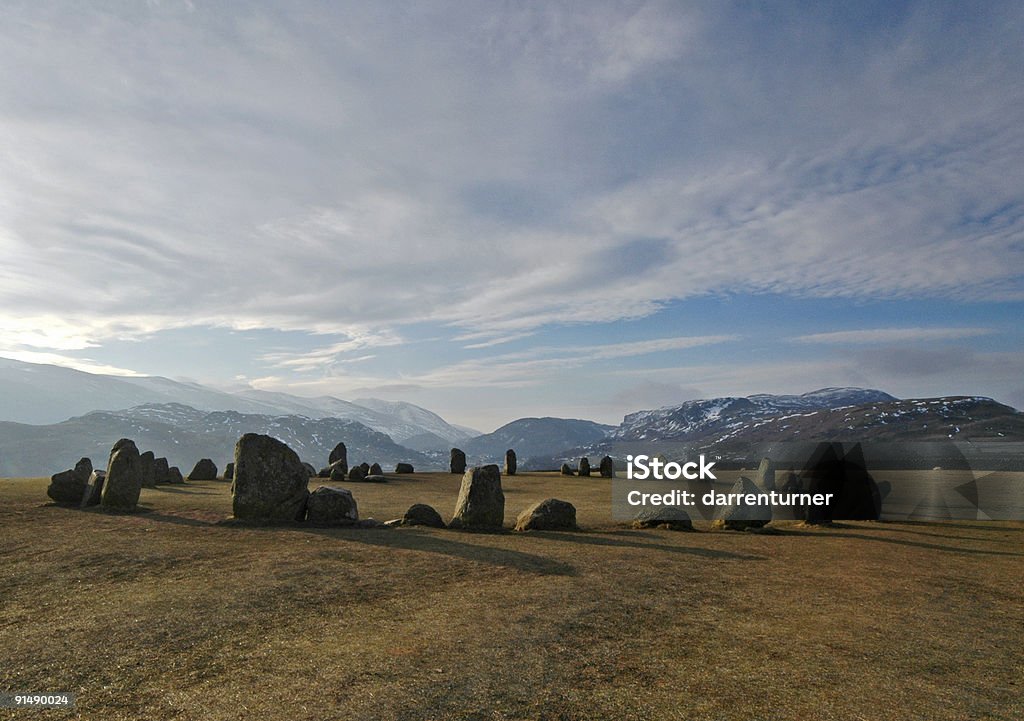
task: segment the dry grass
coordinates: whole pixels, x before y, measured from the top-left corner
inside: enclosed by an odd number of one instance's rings
[[[363,530],[235,527],[215,523],[231,511],[227,483],[212,482],[142,491],[147,513],[117,515],[47,506],[44,479],[0,480],[0,689],[78,692],[76,711],[9,711],[10,718],[171,719],[1017,719],[1024,717],[1024,525],[1012,523],[855,524],[823,529],[784,528],[780,535],[624,529],[610,522],[610,482],[539,474],[505,478],[507,522],[533,501],[552,495],[576,503],[585,533],[484,534],[422,529]],[[379,485],[352,485],[364,517],[392,518],[414,502],[428,502],[449,517],[460,479],[446,474],[418,474]]]

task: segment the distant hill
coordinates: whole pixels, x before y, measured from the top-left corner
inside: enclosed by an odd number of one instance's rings
[[[379,462],[387,470],[402,460],[422,469],[443,468],[440,455],[430,456],[401,446],[386,435],[353,420],[331,418],[313,419],[301,416],[273,416],[225,411],[206,412],[180,404],[150,404],[114,412],[94,412],[52,425],[30,425],[6,422],[0,423],[0,477],[48,475],[70,466],[82,456],[89,456],[97,466],[104,464],[112,444],[121,437],[133,438],[141,450],[151,450],[158,456],[165,456],[186,475],[199,458],[211,457],[221,470],[232,458],[235,441],[246,432],[266,433],[286,443],[317,469],[325,465],[330,451],[340,440],[347,445],[350,464]]]
[[[564,449],[597,442],[605,438],[614,427],[586,420],[545,417],[541,418],[522,418],[509,423],[488,434],[480,435],[465,442],[461,447],[472,461],[490,463],[503,461],[506,450],[515,449],[518,458],[524,461],[534,456],[550,455]]]
[[[477,435],[477,431],[451,425],[437,414],[409,403],[366,399],[363,405],[328,396],[306,398],[288,394],[250,389],[233,394],[194,383],[176,381],[161,377],[119,377],[89,373],[52,365],[27,363],[0,358],[0,421],[36,424],[51,424],[98,410],[117,411],[145,404],[179,403],[203,411],[226,411],[273,416],[297,415],[316,419],[332,417],[353,420],[390,436],[397,442],[430,433],[444,439],[438,450],[449,443]]]

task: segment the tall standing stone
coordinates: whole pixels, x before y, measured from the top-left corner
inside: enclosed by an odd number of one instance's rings
[[[233,480],[234,476],[234,462],[227,462],[224,472],[224,480]]]
[[[599,469],[601,477],[608,478],[614,478],[614,463],[612,458],[606,455],[600,459]]]
[[[168,460],[164,457],[159,457],[154,460],[154,468],[155,482],[158,484],[166,484],[170,482],[168,473],[169,471],[169,465]]]
[[[453,474],[464,474],[466,470],[466,466],[467,462],[465,453],[460,449],[456,448],[452,448],[450,452],[450,472]]]
[[[776,490],[775,483],[775,466],[773,462],[770,458],[766,457],[761,460],[757,473],[755,483],[763,490],[769,492]]]
[[[574,476],[574,472],[571,466],[567,463],[563,463],[560,468],[560,474],[566,476]]]
[[[347,473],[347,447],[343,442],[339,442],[330,453],[328,465],[332,465],[340,461],[344,463]]]
[[[382,475],[383,471],[379,463],[374,462],[370,467],[369,471],[367,475]]]
[[[515,451],[512,449],[506,450],[505,459],[505,474],[511,476],[516,475],[517,469],[517,459]]]
[[[99,505],[101,501],[103,487],[105,482],[105,470],[93,470],[89,478],[88,483],[84,491],[79,505],[83,508]]]
[[[579,466],[578,475],[582,477],[589,477],[591,474],[591,469],[590,465],[589,458],[585,457],[581,457],[579,462]]]
[[[116,443],[109,461],[101,496],[101,505],[105,508],[130,511],[135,509],[141,492],[142,483],[140,455],[135,443],[125,438]]]
[[[308,495],[308,474],[297,454],[283,442],[266,435],[249,433],[242,436],[236,444],[234,478],[232,486],[232,501],[233,513],[236,518],[251,520],[301,520],[305,517]]]
[[[146,451],[141,453],[139,458],[141,482],[143,487],[150,488],[156,487],[157,483],[155,460],[155,454],[151,451]]]
[[[486,466],[469,468],[464,474],[454,514],[449,526],[453,528],[501,528],[504,521],[504,496],[501,484],[501,475],[498,465],[491,464]]]

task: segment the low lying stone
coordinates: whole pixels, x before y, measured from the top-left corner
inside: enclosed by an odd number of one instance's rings
[[[383,471],[379,463],[374,463],[369,467],[368,475],[383,475]]]
[[[421,525],[436,528],[445,528],[445,524],[439,513],[432,507],[426,504],[414,504],[406,511],[401,520],[401,525],[410,526],[416,526]]]
[[[648,508],[640,511],[633,520],[632,527],[636,529],[657,528],[680,531],[693,531],[692,521],[686,511],[679,507],[663,506],[655,508]]]
[[[395,468],[395,474],[410,474],[414,473],[414,468],[411,464],[407,463],[398,463]]]
[[[320,486],[309,494],[306,506],[306,520],[311,523],[328,524],[340,523],[347,524],[359,520],[357,504],[351,492],[343,488],[332,486]]]
[[[383,483],[387,482],[387,477],[381,474],[371,474],[363,477],[362,480],[363,482],[374,483]]]
[[[91,459],[83,457],[76,464],[74,468],[53,475],[46,494],[57,503],[79,505],[90,479],[93,469]]]
[[[562,463],[560,470],[560,474],[566,476],[574,476],[575,474],[571,466],[567,463]]]
[[[551,498],[539,502],[524,510],[518,517],[515,527],[516,531],[539,530],[577,530],[576,509],[571,503]]]

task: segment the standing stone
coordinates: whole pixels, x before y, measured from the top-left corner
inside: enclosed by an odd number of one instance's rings
[[[614,462],[610,456],[605,456],[600,459],[599,469],[601,477],[608,478],[614,478]]]
[[[591,469],[588,457],[581,457],[579,463],[579,468],[578,475],[582,477],[589,477],[591,474]]]
[[[347,465],[344,461],[337,461],[326,469],[326,476],[323,475],[323,471],[321,471],[320,477],[326,477],[333,481],[342,482],[348,478],[349,474]],[[358,467],[354,467],[353,470],[362,470]]]
[[[515,451],[512,449],[506,450],[505,459],[505,474],[511,476],[516,475],[517,469],[517,459]]]
[[[339,442],[330,453],[328,465],[332,465],[338,462],[343,462],[346,467],[347,472],[347,447],[343,442]]]
[[[755,482],[763,491],[770,492],[775,490],[775,466],[773,462],[770,458],[766,457],[761,460],[757,473]]]
[[[316,477],[317,473],[316,469],[311,464],[307,462],[303,462],[302,464],[310,478]],[[233,463],[228,465],[233,466]]]
[[[574,472],[571,466],[567,463],[562,463],[560,470],[560,474],[566,476],[574,476]]]
[[[235,465],[234,462],[227,462],[224,472],[224,480],[233,480],[234,476],[234,469]]]
[[[307,521],[320,524],[343,524],[359,520],[357,504],[351,492],[345,488],[326,486],[320,486],[310,494],[307,503]]]
[[[449,526],[453,528],[501,528],[504,520],[504,496],[501,485],[501,475],[498,465],[493,464],[485,466],[469,468],[464,474],[454,514]]]
[[[370,470],[370,467],[368,463],[364,462],[359,465],[359,467],[362,472],[363,476],[368,475]]]
[[[93,471],[91,459],[83,457],[78,462],[74,468],[53,475],[46,494],[57,503],[79,505]]]
[[[206,481],[217,480],[218,471],[216,466],[212,460],[208,458],[204,458],[197,462],[192,470],[186,478],[190,481]]]
[[[353,466],[348,475],[348,480],[355,482],[359,482],[363,481],[366,475],[361,465]],[[334,478],[333,473],[332,475],[332,481]]]
[[[171,484],[183,484],[185,481],[178,467],[174,466],[168,469],[167,476],[167,482]]]
[[[116,444],[109,461],[101,498],[101,505],[105,508],[128,511],[135,510],[141,492],[142,482],[139,451],[133,442],[123,439]]]
[[[93,470],[89,478],[88,483],[81,499],[80,506],[84,508],[99,505],[101,501],[103,487],[105,480],[105,471],[101,470]]]
[[[154,460],[154,470],[155,482],[158,484],[166,484],[170,482],[170,480],[168,476],[169,466],[168,460],[164,457],[159,457]]]
[[[152,451],[147,451],[140,454],[139,463],[140,461],[140,476],[143,487],[150,488],[156,487],[157,482],[156,478],[155,455]]]
[[[248,433],[241,437],[235,447],[235,470],[232,488],[232,501],[233,513],[236,518],[252,520],[301,520],[305,517],[308,495],[308,474],[297,454],[283,442],[266,435]]]
[[[766,525],[772,518],[772,509],[770,504],[749,504],[743,503],[720,507],[712,524],[716,528],[724,528],[732,530],[745,530],[749,528],[760,528]],[[763,490],[757,487],[751,479],[741,476],[730,490],[728,494],[764,494]]]
[[[453,474],[464,474],[466,469],[466,454],[460,449],[456,448],[452,448],[450,452],[450,472]]]
[[[577,530],[575,506],[568,502],[551,498],[537,503],[524,510],[518,517],[515,527],[515,531],[538,530]]]
[[[383,471],[379,463],[373,463],[370,467],[367,475],[382,475]],[[396,472],[400,472],[397,469],[396,467]]]
[[[409,474],[414,473],[414,468],[411,464],[407,463],[398,463],[395,469],[395,473],[400,474]]]

